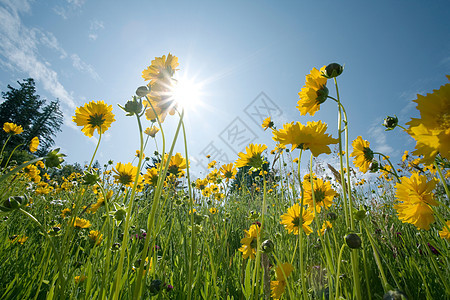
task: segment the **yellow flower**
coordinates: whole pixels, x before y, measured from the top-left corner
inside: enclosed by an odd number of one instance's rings
[[[209,208],[209,212],[212,214],[216,214],[217,213],[217,209],[213,207],[210,209]]]
[[[113,167],[113,172],[117,174],[112,176],[115,178],[115,183],[119,183],[129,187],[133,187],[132,186],[135,180],[135,178],[137,171],[137,167],[135,167],[130,163],[125,164],[119,163],[118,163],[114,169]]]
[[[208,169],[214,168],[217,162],[214,160],[210,162],[207,167],[208,167]]]
[[[64,218],[65,218],[70,214],[71,210],[68,208],[66,208],[62,210],[61,213],[61,217]]]
[[[157,132],[159,132],[159,128],[155,126],[150,127],[146,128],[147,129],[143,132],[149,136],[154,138],[155,137]]]
[[[361,172],[365,173],[368,171],[369,167],[372,162],[373,158],[373,151],[369,148],[370,144],[367,140],[363,140],[361,136],[359,136],[352,142],[353,152],[349,155],[356,158],[352,161],[356,167],[358,167]]]
[[[433,209],[429,206],[437,206],[438,204],[433,198],[432,190],[436,187],[438,180],[434,178],[428,181],[426,175],[420,175],[415,171],[410,178],[406,177],[401,177],[401,182],[395,184],[396,192],[396,196],[398,203],[394,207],[397,211],[399,218],[402,222],[414,224],[417,228],[428,230],[430,229],[430,224],[434,222]]]
[[[325,220],[323,223],[322,228],[320,230],[320,236],[324,236],[323,235],[327,230],[332,228],[332,223],[329,221]]]
[[[88,220],[77,217],[76,217],[75,221],[73,225],[74,227],[83,228],[89,228],[91,225],[90,221]]]
[[[281,216],[282,221],[280,222],[285,228],[289,233],[293,232],[295,236],[299,234],[299,228],[301,220],[300,219],[300,207],[299,202],[288,208],[287,212]],[[302,228],[308,236],[311,232],[312,234],[312,230],[309,226],[312,222],[314,218],[314,214],[310,211],[306,209],[303,209],[302,216]]]
[[[338,143],[338,139],[333,138],[328,134],[324,134],[327,128],[327,124],[320,121],[316,122],[307,122],[306,126],[301,124],[300,122],[284,124],[282,129],[273,131],[274,136],[273,140],[277,141],[284,145],[292,144],[292,149],[299,148],[305,150],[309,149],[314,156],[316,157],[322,153],[330,154],[331,151],[328,145]]]
[[[30,152],[34,153],[35,152],[36,152],[39,145],[39,139],[38,137],[34,137],[31,141],[29,147]]]
[[[238,249],[239,251],[243,253],[243,258],[245,259],[249,257],[252,259],[255,259],[256,250],[257,246],[257,239],[260,234],[261,228],[256,224],[252,224],[254,225],[251,225],[249,230],[244,230],[245,234],[245,237],[241,239],[242,246]]]
[[[308,112],[312,117],[320,108],[320,104],[324,102],[327,98],[328,94],[328,88],[326,87],[327,79],[321,75],[320,71],[313,67],[310,74],[306,75],[306,83],[298,94],[300,99],[297,103],[298,105],[297,107],[301,114],[302,115],[306,115]]]
[[[224,199],[225,195],[223,193],[217,192],[219,193],[214,193],[214,196],[215,200],[220,201]]]
[[[83,275],[79,276],[75,276],[74,278],[76,284],[81,283],[87,279],[87,276]]]
[[[155,168],[148,168],[146,174],[144,174],[144,182],[155,187],[157,186],[158,178],[158,170]]]
[[[325,182],[320,178],[313,180],[314,192],[316,207],[316,212],[320,214],[322,206],[326,209],[332,205],[332,202],[337,192],[331,188],[330,182],[326,181]],[[304,200],[306,204],[308,204],[309,208],[313,211],[313,200],[312,195],[311,184],[310,179],[303,181],[304,196]]]
[[[28,239],[28,237],[23,235],[19,236],[16,235],[11,238],[9,239],[11,239],[11,243],[15,243],[24,244]]]
[[[234,166],[233,163],[229,163],[229,164],[222,165],[220,169],[221,174],[223,175],[227,182],[231,179],[234,179],[236,174],[237,174],[237,170]]]
[[[186,160],[180,153],[176,153],[176,155],[171,157],[169,163],[168,172],[176,176],[180,177],[184,175],[184,173],[183,169],[187,168]],[[168,157],[168,153],[165,156],[165,161],[167,161]]]
[[[209,173],[208,173],[206,177],[211,183],[215,183],[219,180],[220,176],[219,170],[215,169],[213,170]]]
[[[256,144],[250,144],[246,149],[246,153],[241,152],[238,154],[239,158],[236,162],[235,166],[237,167],[235,168],[240,168],[246,166],[248,166],[256,168],[261,168],[263,164],[262,152],[266,149],[267,149],[267,146],[263,144],[264,145]]]
[[[407,159],[409,155],[408,156],[409,153],[406,149],[404,153],[402,156],[402,162],[403,162]]]
[[[95,230],[91,230],[88,235],[91,240],[96,244],[94,245],[99,245],[101,242],[103,238],[103,236],[100,232],[100,231]]]
[[[274,125],[275,124],[271,121],[271,117],[267,117],[266,120],[265,118],[262,124],[262,129],[263,127],[264,131],[268,129],[268,128],[272,128]]]
[[[277,266],[276,271],[276,275],[277,281],[272,281],[270,282],[271,290],[271,296],[275,299],[280,299],[282,294],[284,293],[287,283],[287,278],[291,273],[293,271],[293,267],[292,264],[288,263],[283,263],[285,264],[281,264],[281,266]]]
[[[208,179],[207,178],[201,179],[198,178],[195,182],[196,189],[197,188],[201,190],[205,189],[208,183]]]
[[[444,226],[442,231],[439,231],[439,234],[442,239],[448,239],[446,240],[450,241],[450,232],[448,228],[446,227],[449,227],[450,229],[450,221],[447,221],[446,224],[448,226]]]
[[[17,125],[13,123],[7,122],[5,122],[3,126],[3,130],[7,133],[13,135],[19,134],[23,132],[23,129],[21,125]]]
[[[196,213],[197,212],[196,209],[193,209],[189,211],[189,215],[193,214],[191,213]]]
[[[179,66],[178,58],[169,53],[166,60],[166,54],[161,57],[155,57],[155,59],[151,61],[151,65],[146,69],[142,72],[142,76],[145,81],[150,81],[149,85],[151,85],[157,81],[172,77],[177,69],[175,68]]]
[[[413,100],[418,104],[416,108],[420,111],[421,119],[412,118],[410,122],[406,123],[409,127],[407,132],[416,140],[416,150],[412,153],[417,156],[423,155],[421,162],[427,164],[432,164],[439,152],[443,158],[450,159],[450,82],[432,93],[425,96],[417,95],[417,100]]]
[[[106,132],[111,125],[111,123],[115,121],[114,116],[112,112],[112,105],[109,106],[102,101],[96,101],[98,102],[91,101],[84,106],[76,108],[75,115],[72,120],[79,126],[83,126],[82,131],[87,137],[92,137],[96,128],[99,134]]]

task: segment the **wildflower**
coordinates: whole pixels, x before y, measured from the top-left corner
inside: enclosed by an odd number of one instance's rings
[[[271,290],[271,296],[275,299],[280,299],[285,290],[285,289],[287,285],[287,278],[291,273],[293,271],[293,267],[292,264],[288,263],[284,263],[279,266],[277,266],[276,271],[276,275],[277,281],[272,281],[270,282]]]
[[[45,195],[49,193],[53,190],[53,187],[49,186],[47,183],[43,182],[39,182],[36,187],[35,192],[38,195]]]
[[[108,105],[102,101],[96,101],[98,102],[91,101],[84,106],[76,108],[75,115],[72,120],[79,126],[83,126],[82,131],[87,137],[92,137],[96,128],[99,134],[106,132],[111,125],[111,123],[115,121],[114,116],[112,112],[112,105]]]
[[[207,167],[208,167],[208,169],[214,168],[217,162],[214,160],[210,162]]]
[[[220,201],[224,199],[225,197],[225,195],[224,194],[219,192],[220,193],[214,193],[214,196],[215,200]]]
[[[140,156],[140,150],[136,150],[136,155],[135,156],[139,158]],[[145,154],[143,152],[142,157],[145,158]]]
[[[412,153],[417,156],[423,155],[421,162],[427,164],[433,163],[437,154],[440,153],[443,158],[450,159],[450,82],[432,93],[425,96],[417,95],[417,100],[413,100],[418,104],[416,107],[420,112],[421,118],[412,118],[410,122],[405,124],[410,126],[407,131],[416,141],[416,150]]]
[[[96,244],[94,245],[99,245],[101,242],[103,238],[103,236],[100,232],[100,231],[95,230],[91,230],[88,235],[91,240]]]
[[[292,149],[297,148],[305,150],[309,149],[314,156],[317,156],[323,153],[330,154],[331,151],[328,145],[338,143],[338,139],[333,138],[328,134],[324,134],[327,128],[327,124],[320,121],[316,122],[307,122],[306,126],[301,124],[300,122],[284,124],[282,129],[273,131],[274,136],[273,140],[277,141],[284,145],[292,144]]]
[[[144,182],[155,187],[157,186],[158,178],[158,170],[155,168],[148,168],[146,173],[144,175]]]
[[[450,241],[450,232],[448,228],[450,228],[450,221],[447,221],[446,224],[447,225],[443,227],[442,231],[439,231],[439,234],[442,239],[448,239],[446,240]]]
[[[288,208],[287,212],[281,216],[282,221],[280,222],[290,234],[292,231],[294,235],[299,235],[299,229],[300,225],[301,225],[307,236],[313,231],[309,226],[312,222],[314,218],[314,214],[309,210],[303,209],[302,216],[302,224],[300,224],[300,207],[299,202]]]
[[[257,246],[257,239],[260,234],[261,229],[258,225],[254,224],[252,225],[251,225],[249,230],[244,230],[245,234],[245,237],[241,239],[242,246],[238,249],[239,251],[243,253],[243,258],[245,259],[249,257],[252,259],[255,259],[256,250]]]
[[[409,152],[408,150],[405,150],[403,155],[402,156],[402,161],[403,163],[406,159],[407,160]]]
[[[71,211],[69,208],[66,208],[61,211],[61,216],[62,218],[66,218],[69,214]]]
[[[327,181],[323,181],[323,180],[319,178],[313,180],[314,193],[316,206],[316,212],[319,213],[321,212],[321,207],[324,207],[326,209],[331,206],[335,195],[336,195],[336,191],[331,188],[331,184]],[[312,195],[311,184],[310,180],[306,180],[302,183],[304,190],[304,200],[312,210],[313,206],[313,202]]]
[[[332,223],[329,221],[325,220],[323,223],[323,224],[320,230],[320,236],[323,236],[325,232],[326,230],[327,232],[327,230],[332,228]]]
[[[266,145],[254,144],[250,144],[246,149],[246,153],[241,152],[237,155],[239,155],[239,159],[237,160],[235,165],[237,169],[246,166],[248,166],[253,167],[258,169],[262,167],[263,163],[262,153],[267,147]]]
[[[178,58],[169,53],[166,60],[166,54],[161,57],[155,57],[155,59],[151,61],[151,65],[146,69],[142,72],[142,76],[145,81],[150,81],[148,85],[152,85],[158,81],[173,77],[174,73],[177,69],[175,68],[179,66]]]
[[[429,206],[437,206],[438,204],[433,198],[432,190],[437,186],[437,179],[434,178],[428,181],[426,175],[420,175],[415,171],[410,178],[404,177],[401,178],[401,182],[395,184],[396,192],[396,196],[398,203],[394,207],[397,211],[399,219],[403,222],[413,224],[418,228],[428,230],[430,229],[430,224],[434,222],[433,209]]]
[[[195,182],[195,187],[201,190],[204,190],[206,187],[208,183],[208,179],[206,178],[204,179],[197,179]]]
[[[274,123],[272,122],[270,117],[268,117],[265,119],[264,120],[262,124],[262,129],[263,127],[264,131],[268,129],[268,128],[272,128],[274,125]]]
[[[236,174],[237,174],[237,170],[234,166],[233,163],[229,163],[229,164],[222,165],[220,169],[221,174],[223,175],[227,182],[231,179],[234,179]]]
[[[159,128],[155,126],[150,127],[152,128],[149,127],[145,129],[144,133],[153,138],[155,137],[157,132],[159,132]]]
[[[77,282],[77,284],[81,283],[87,279],[87,276],[83,275],[79,276],[75,276],[74,278],[76,284]]]
[[[186,159],[182,157],[181,153],[176,153],[176,155],[171,157],[169,163],[168,172],[176,176],[180,177],[184,175],[184,173],[183,169],[187,169]],[[165,155],[166,162],[168,158],[168,154]]]
[[[3,126],[3,130],[8,134],[12,135],[16,135],[21,133],[23,132],[23,128],[21,125],[17,125],[13,123],[7,122],[5,122]]]
[[[38,137],[34,137],[31,141],[29,147],[30,152],[34,153],[35,152],[36,152],[39,145],[39,139]]]
[[[81,228],[89,228],[91,225],[90,221],[88,220],[77,217],[76,217],[74,222],[73,225],[74,227]]]
[[[297,109],[300,111],[301,115],[306,115],[307,112],[312,116],[320,109],[320,105],[326,100],[329,92],[326,86],[327,78],[323,77],[319,70],[313,68],[310,73],[311,74],[306,75],[306,83],[298,94],[300,99],[297,103],[298,104]]]
[[[217,213],[217,209],[213,207],[210,209],[209,208],[209,212],[214,215],[215,214]]]
[[[132,186],[135,180],[135,178],[137,171],[137,167],[135,167],[130,163],[125,164],[119,163],[118,163],[114,169],[113,168],[113,172],[117,174],[112,176],[115,178],[115,183],[119,183],[129,187],[133,187]]]
[[[18,243],[22,245],[23,244],[27,241],[29,237],[23,235],[19,236],[17,235],[13,235],[15,236],[10,237],[11,243]]]
[[[355,157],[353,161],[354,165],[359,168],[360,172],[366,173],[369,169],[370,164],[372,163],[373,157],[373,152],[370,148],[369,145],[370,146],[369,142],[365,140],[363,140],[361,136],[358,136],[352,143],[353,150],[350,156]]]
[[[191,215],[193,212],[195,214],[197,212],[196,209],[193,209],[189,211],[189,215]]]

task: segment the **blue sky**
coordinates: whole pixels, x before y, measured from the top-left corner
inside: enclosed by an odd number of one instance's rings
[[[131,162],[139,144],[136,121],[123,113],[117,106],[130,99],[137,87],[144,84],[141,74],[154,57],[170,53],[179,57],[180,74],[202,83],[202,95],[199,103],[186,108],[190,159],[198,173],[206,161],[203,153],[215,148],[219,151],[213,159],[234,161],[247,140],[274,146],[270,132],[264,132],[258,124],[255,108],[263,115],[266,107],[275,108],[271,112],[277,128],[286,122],[320,120],[329,124],[329,133],[336,137],[337,109],[331,101],[323,104],[321,110],[312,117],[301,116],[296,108],[299,92],[309,71],[335,61],[345,65],[345,72],[338,78],[341,97],[349,116],[350,140],[360,135],[369,141],[373,149],[385,153],[398,160],[403,152],[414,148],[414,141],[399,130],[385,132],[381,124],[385,116],[396,114],[402,124],[419,115],[413,102],[417,93],[424,94],[446,83],[445,75],[450,73],[449,1],[161,1],[106,1],[78,0],[54,1],[0,0],[0,89],[4,91],[7,85],[28,77],[36,78],[38,95],[51,100],[59,97],[66,119],[61,132],[56,139],[56,146],[68,155],[67,162],[89,162],[97,141],[86,137],[70,120],[76,108],[89,101],[103,100],[112,105],[117,120],[104,136],[97,158],[102,164],[111,159],[117,162]],[[169,138],[174,132],[175,118],[168,118],[164,124]],[[156,147],[150,142],[145,154],[150,155]],[[334,86],[329,80],[330,95],[335,96]],[[234,129],[243,136],[230,136]],[[181,138],[176,149],[183,151]]]

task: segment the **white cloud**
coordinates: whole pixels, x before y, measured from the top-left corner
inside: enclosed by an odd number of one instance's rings
[[[98,37],[98,33],[99,31],[104,29],[104,24],[102,21],[94,20],[90,22],[90,31],[88,35],[89,39],[95,41]]]
[[[73,66],[78,70],[80,71],[87,72],[93,79],[98,80],[101,78],[99,76],[92,66],[82,61],[78,55],[77,54],[73,54],[69,57],[71,57]]]
[[[66,106],[73,109],[75,105],[73,98],[58,80],[58,76],[56,72],[47,66],[45,61],[42,61],[38,54],[38,45],[42,44],[58,51],[62,56],[66,52],[61,48],[53,34],[43,32],[36,29],[30,29],[23,25],[20,18],[19,13],[25,12],[29,12],[29,6],[27,2],[14,2],[14,6],[9,1],[7,7],[0,7],[0,54],[3,58],[3,66],[12,66],[43,84],[45,90],[49,92],[55,97],[59,98]]]
[[[370,141],[372,150],[382,153],[386,155],[393,155],[394,149],[390,146],[388,145],[386,136],[386,132],[382,126],[383,120],[382,118],[377,118],[371,125],[368,131],[368,133],[371,139]]]

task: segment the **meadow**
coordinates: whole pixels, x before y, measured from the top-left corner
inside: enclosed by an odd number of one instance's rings
[[[400,130],[415,140],[417,148],[397,162],[382,153],[374,152],[362,136],[349,140],[345,100],[339,97],[338,78],[346,75],[343,67],[335,63],[312,69],[299,93],[299,120],[284,124],[274,124],[269,115],[261,125],[277,144],[274,150],[262,144],[251,144],[229,164],[221,164],[209,157],[209,173],[203,178],[194,179],[190,177],[188,142],[183,122],[184,110],[174,97],[177,81],[173,78],[179,64],[176,56],[169,54],[154,59],[141,75],[147,84],[138,88],[134,97],[120,108],[138,125],[140,149],[128,162],[109,162],[102,166],[92,167],[102,136],[115,122],[112,106],[102,101],[93,101],[75,109],[73,120],[88,138],[98,135],[98,145],[84,170],[63,176],[55,176],[65,157],[57,149],[18,166],[2,153],[0,221],[0,299],[354,299],[450,299],[450,194],[448,186],[450,174],[450,83],[415,99],[420,116],[402,125],[396,117],[385,117],[385,130]],[[327,132],[327,124],[321,120],[301,123],[301,115],[314,115],[322,105],[335,105],[338,118],[338,132]],[[166,136],[164,129],[165,118],[178,118],[178,124],[174,136]],[[20,124],[4,123],[3,130],[11,136],[22,133]],[[173,153],[176,140],[185,144],[185,153]],[[321,157],[334,156],[338,165],[325,164]],[[33,139],[29,151],[36,151],[40,140]],[[162,144],[155,146],[157,135],[161,137]],[[307,172],[300,168],[301,163],[308,166]]]

